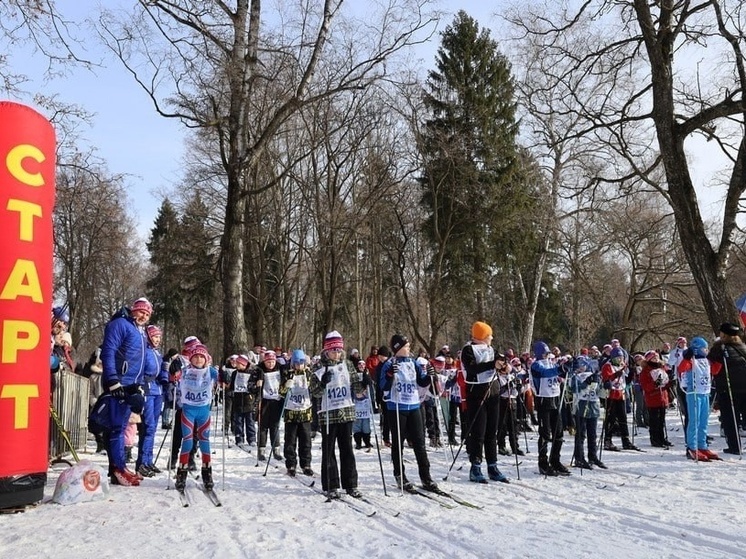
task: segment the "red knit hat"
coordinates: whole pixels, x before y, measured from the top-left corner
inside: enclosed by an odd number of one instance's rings
[[[132,303],[131,308],[131,312],[142,311],[152,314],[153,310],[152,304],[145,298],[140,298]]]
[[[323,344],[323,350],[327,351],[330,350],[344,350],[344,341],[341,335],[338,331],[334,330],[335,331],[330,332],[325,336]]]

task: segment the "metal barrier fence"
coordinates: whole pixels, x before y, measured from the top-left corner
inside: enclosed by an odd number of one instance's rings
[[[53,393],[52,406],[57,413],[65,430],[68,434],[74,449],[80,450],[85,448],[87,439],[87,420],[89,411],[90,385],[90,379],[76,374],[65,369],[61,369],[56,375],[56,387]],[[69,447],[55,421],[50,417],[51,430],[50,445],[50,458],[59,458],[70,451]]]

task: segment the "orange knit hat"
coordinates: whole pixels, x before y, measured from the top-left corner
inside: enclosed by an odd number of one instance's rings
[[[484,340],[493,335],[492,329],[487,323],[478,321],[472,325],[471,330],[471,335],[473,339],[478,340]]]

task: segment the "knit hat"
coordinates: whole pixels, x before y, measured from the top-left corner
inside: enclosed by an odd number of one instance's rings
[[[471,330],[471,335],[473,339],[478,340],[485,340],[489,337],[493,335],[492,329],[486,322],[477,321],[472,325]]]
[[[197,344],[190,348],[189,357],[190,361],[195,355],[202,355],[208,363],[210,359],[209,351],[203,344]]]
[[[262,358],[263,361],[273,360],[277,360],[277,355],[275,351],[271,350],[268,350],[263,353]]]
[[[660,357],[658,353],[654,350],[650,350],[644,354],[644,357],[645,361],[652,362],[658,362],[660,361]]]
[[[189,336],[184,339],[183,343],[183,347],[185,348],[189,348],[201,343],[201,341],[195,336]]]
[[[698,358],[702,358],[706,357],[708,344],[704,338],[700,337],[696,337],[692,339],[689,347],[693,350],[694,357]]]
[[[544,356],[550,353],[548,345],[542,341],[538,341],[534,343],[533,348],[534,357],[539,360],[544,359]]]
[[[392,336],[390,343],[392,352],[396,353],[408,343],[409,341],[407,337],[401,334],[396,334]],[[380,348],[379,351],[380,354]]]
[[[132,303],[131,308],[131,312],[142,311],[152,314],[153,310],[152,304],[145,298],[140,298]]]
[[[338,331],[334,330],[326,334],[323,344],[323,351],[336,350],[344,350],[344,341],[342,336]]]
[[[612,349],[610,353],[610,358],[614,358],[618,357],[622,358],[624,357],[624,353],[622,349],[617,347],[617,348]]]
[[[736,325],[732,323],[726,323],[720,324],[719,331],[727,335],[731,336],[735,336],[739,334],[740,328]]]
[[[66,323],[70,323],[70,316],[69,312],[66,307],[55,306],[52,310],[52,314],[55,320]]]
[[[291,364],[293,365],[306,364],[306,356],[302,349],[295,349],[292,353],[291,360]]]
[[[249,359],[247,355],[241,354],[242,355],[238,355],[234,358],[235,360],[236,366],[241,365],[245,367],[248,367],[249,363]]]
[[[378,349],[377,354],[380,356],[387,357],[387,358],[391,356],[391,352],[389,348],[385,345],[381,345]]]

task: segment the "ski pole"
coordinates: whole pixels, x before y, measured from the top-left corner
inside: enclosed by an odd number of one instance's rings
[[[727,364],[728,357],[728,352],[724,343],[723,345],[723,362],[725,373],[730,402],[734,422],[733,425],[737,436],[739,455],[739,460],[742,460],[742,443],[740,434],[740,430],[738,425],[732,393],[729,371]]]
[[[175,408],[176,410],[177,392],[177,380],[173,384],[173,398],[172,405],[171,428],[171,436],[170,445],[173,449],[175,434],[175,429],[174,425],[176,420],[176,415]],[[167,485],[167,489],[170,489],[171,473],[172,467],[171,469],[172,460],[170,457],[168,461],[167,476],[168,480]],[[168,432],[164,436],[164,440],[167,438]]]
[[[399,462],[400,470],[399,468],[400,480],[399,487],[401,495],[403,496],[404,488],[403,490],[404,484],[403,457],[403,442],[401,436],[400,420],[399,409],[399,404],[397,396],[396,406],[395,410],[396,410],[397,438],[396,442],[399,454]]]
[[[609,399],[607,396],[604,403],[604,419],[602,423],[602,427],[601,431],[600,442],[601,443],[598,447],[598,457],[600,461],[601,459],[605,444],[605,434],[607,425],[608,417],[609,419],[608,406]]]
[[[528,410],[525,403],[525,393],[522,393],[517,399],[518,402],[523,408],[525,416],[525,421],[527,427],[530,420]],[[530,453],[527,435],[526,429],[523,430],[524,436],[524,440],[527,454]]]
[[[375,415],[373,412],[373,401],[374,391],[372,390],[372,386],[368,386],[368,392],[370,400],[371,418],[373,425],[374,439],[375,439],[379,465],[380,469],[383,489],[385,496],[388,496],[383,468],[382,459],[378,436],[378,429],[375,420]],[[380,414],[386,413],[382,406],[381,406]]]
[[[447,422],[445,416],[445,412],[441,403],[439,394],[436,394],[435,398],[436,400],[436,407],[440,408],[441,414],[440,414],[443,419],[444,424],[444,428],[447,432],[448,427]],[[431,385],[433,392],[437,392],[435,381],[434,377],[431,377]],[[436,423],[439,423],[439,418],[437,412],[435,414],[435,419]],[[451,457],[453,457],[453,452],[452,447],[449,442],[449,447],[451,451]],[[444,455],[447,461],[448,457],[444,445]],[[437,428],[439,432],[440,430],[439,425]]]
[[[263,400],[261,392],[258,394],[259,400],[258,408],[257,427],[258,432],[259,430],[259,435],[257,438],[257,457],[255,467],[259,467],[259,455],[261,451],[259,448],[259,443],[261,440],[261,430],[262,408],[262,402]]]

